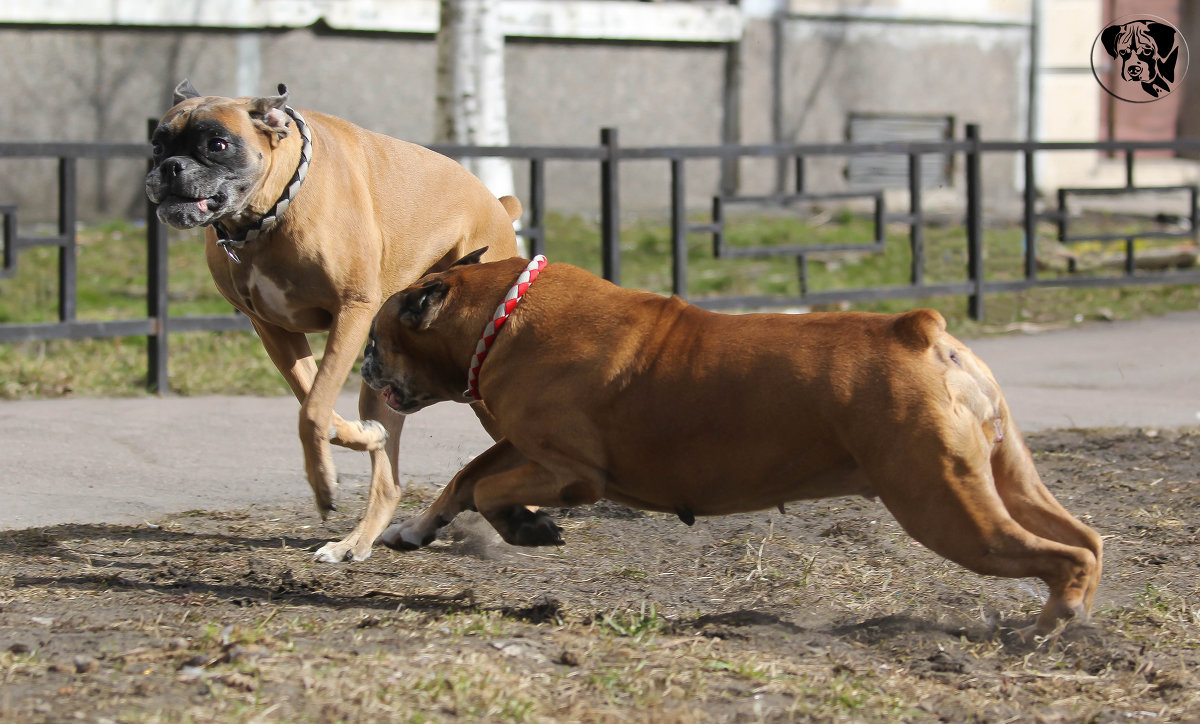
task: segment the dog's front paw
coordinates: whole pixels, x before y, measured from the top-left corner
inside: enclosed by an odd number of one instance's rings
[[[353,421],[337,420],[330,430],[330,443],[358,451],[373,451],[382,449],[387,441],[388,435],[386,429],[383,424],[375,420]]]
[[[357,546],[347,541],[332,541],[321,547],[314,555],[314,559],[319,562],[330,563],[338,563],[350,561],[361,561],[367,559],[371,553],[370,546]]]
[[[512,545],[533,547],[537,546],[562,545],[561,528],[556,524],[551,516],[543,510],[531,511],[523,506],[518,506],[503,512],[500,516],[502,523],[497,529],[505,540]]]
[[[436,539],[437,528],[427,529],[418,518],[389,526],[381,535],[379,539],[383,544],[395,550],[402,551],[411,551],[430,544]]]
[[[322,520],[326,520],[329,513],[337,510],[334,501],[339,486],[337,475],[328,444],[322,441],[314,445],[316,449],[310,453],[306,445],[305,460],[306,474],[309,484],[314,496],[314,502]]]
[[[313,486],[315,504],[322,521],[326,520],[330,512],[336,512],[337,510],[334,500],[338,486],[336,479],[331,483],[322,475]]]

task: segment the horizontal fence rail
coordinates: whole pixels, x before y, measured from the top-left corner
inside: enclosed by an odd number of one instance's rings
[[[705,297],[689,300],[705,308],[728,309],[804,306],[848,302],[952,296],[965,296],[971,318],[982,320],[986,295],[1045,287],[1081,287],[1200,283],[1200,269],[1166,269],[1151,271],[1139,269],[1135,239],[1196,239],[1200,228],[1197,185],[1137,186],[1134,181],[1136,153],[1150,151],[1200,151],[1200,138],[1167,142],[1038,142],[982,141],[977,126],[967,125],[962,140],[907,142],[640,147],[622,147],[616,129],[602,129],[597,147],[534,146],[494,147],[434,144],[430,148],[453,158],[498,157],[528,164],[529,191],[522,199],[526,211],[519,233],[529,240],[530,254],[545,253],[546,165],[561,162],[589,162],[599,166],[600,257],[603,276],[616,284],[621,282],[620,211],[620,165],[630,161],[665,163],[669,176],[672,293],[688,298],[688,235],[710,235],[714,259],[793,257],[798,265],[799,295]],[[0,343],[133,336],[147,338],[148,386],[156,392],[167,392],[168,333],[244,330],[253,328],[241,314],[171,317],[168,310],[168,232],[149,203],[146,210],[147,277],[145,318],[104,321],[77,320],[77,164],[82,159],[150,159],[149,144],[70,142],[0,143],[0,159],[49,159],[57,162],[57,232],[49,235],[22,236],[17,206],[0,199],[0,286],[15,273],[23,250],[41,246],[58,248],[58,322],[0,324]],[[739,205],[785,209],[798,204],[835,204],[859,202],[872,208],[873,232],[861,242],[740,247],[729,244],[726,234],[729,207]],[[988,279],[985,261],[982,160],[989,154],[1014,154],[1020,158],[1022,225],[1024,236],[1022,275],[1015,279]],[[928,221],[921,161],[928,155],[940,155],[964,170],[954,188],[965,208],[966,263],[960,280],[932,283],[925,278],[926,258],[924,231]],[[1188,197],[1187,229],[1106,234],[1074,231],[1067,205],[1072,198],[1177,192]],[[865,254],[882,252],[888,225],[907,225],[911,262],[906,285],[812,291],[809,284],[809,259],[847,252]],[[907,210],[887,210],[884,189],[813,190],[808,182],[808,161],[825,157],[852,157],[870,154],[900,156],[907,162]],[[1035,176],[1037,157],[1067,151],[1087,151],[1124,157],[1125,183],[1111,187],[1061,188],[1055,197],[1058,206],[1040,209]],[[687,171],[699,162],[719,161],[723,172],[742,159],[774,159],[780,186],[771,194],[738,195],[724,178],[712,199],[709,219],[697,223],[688,219]],[[1119,273],[1105,276],[1042,275],[1038,262],[1038,224],[1054,223],[1059,244],[1124,241],[1124,263]],[[790,189],[782,188],[790,166],[795,185]]]

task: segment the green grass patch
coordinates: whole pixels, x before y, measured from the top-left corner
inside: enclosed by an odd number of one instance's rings
[[[1120,288],[1047,288],[986,296],[983,322],[969,320],[964,296],[835,305],[839,308],[892,313],[924,305],[941,311],[955,335],[971,337],[1024,324],[1061,325],[1091,319],[1132,319],[1200,306],[1198,285],[1140,286]],[[119,396],[146,394],[146,340],[133,338],[0,344],[0,399],[44,398],[68,395]],[[79,234],[77,317],[82,320],[102,321],[146,317],[146,250],[144,230],[122,221],[88,227]],[[252,332],[172,334],[169,343],[170,390],[177,394],[288,394],[288,389]],[[688,236],[688,297],[693,300],[733,295],[799,296],[801,282],[795,258],[715,260],[708,235]],[[889,225],[882,253],[851,253],[809,258],[808,289],[813,292],[908,284],[912,262],[908,228],[903,225]],[[842,211],[813,224],[780,215],[733,217],[727,225],[728,244],[741,247],[805,244],[866,244],[874,234],[872,220]],[[58,319],[57,249],[33,248],[19,254],[17,275],[0,283],[0,324],[50,322]],[[169,300],[171,316],[227,314],[234,310],[217,292],[206,269],[202,234],[173,232],[169,249]],[[670,230],[663,219],[633,219],[621,230],[622,285],[664,293],[671,292]],[[567,262],[600,273],[599,224],[583,217],[552,214],[546,220],[547,254],[551,260]],[[966,232],[961,226],[929,224],[924,231],[926,282],[932,284],[966,279]],[[985,266],[990,280],[1018,279],[1024,271],[1022,230],[1014,225],[985,229]],[[1053,227],[1040,230],[1040,248],[1050,249]],[[319,360],[325,335],[311,335],[311,342]],[[1095,244],[1097,255],[1120,246]],[[1155,248],[1152,242],[1139,242],[1139,252]],[[1043,279],[1064,272],[1047,270]]]

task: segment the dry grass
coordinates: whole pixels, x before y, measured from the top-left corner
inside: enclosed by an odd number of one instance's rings
[[[516,549],[501,545],[487,527],[466,521],[428,549],[404,554],[380,549],[366,562],[336,567],[312,562],[309,555],[330,536],[302,502],[284,509],[182,514],[137,527],[75,525],[0,534],[0,718],[23,721],[230,722],[485,721],[489,722],[722,721],[1185,721],[1200,709],[1200,529],[1197,525],[1200,429],[1145,434],[1140,431],[1063,431],[1032,436],[1039,467],[1061,501],[1107,536],[1106,571],[1092,625],[1073,625],[1044,640],[1021,641],[1010,629],[1029,623],[1040,607],[1041,583],[978,577],[913,544],[878,504],[850,498],[789,506],[788,511],[700,520],[690,529],[672,517],[601,504],[559,515],[567,545],[554,549]],[[427,503],[436,491],[418,486],[404,503],[403,517]],[[344,500],[346,517],[361,513],[362,500]]]

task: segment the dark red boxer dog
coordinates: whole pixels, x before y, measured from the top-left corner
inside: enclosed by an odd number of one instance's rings
[[[982,575],[1041,578],[1051,591],[1035,630],[1047,632],[1060,620],[1087,617],[1101,572],[1102,539],[1062,507],[1044,486],[991,371],[967,347],[946,332],[943,317],[927,309],[896,315],[841,313],[728,315],[704,311],[675,298],[622,289],[568,264],[530,265],[519,259],[479,264],[477,252],[444,272],[431,275],[387,300],[374,321],[362,370],[364,378],[396,410],[408,413],[442,400],[485,400],[503,440],[467,465],[422,516],[389,528],[380,539],[397,549],[421,546],[462,510],[479,510],[508,542],[524,546],[560,543],[559,530],[544,512],[529,512],[517,506],[576,506],[605,498],[642,509],[673,512],[690,525],[695,517],[760,510],[792,501],[854,494],[878,497],[909,534],[935,552]],[[498,329],[493,317],[508,314]]]

